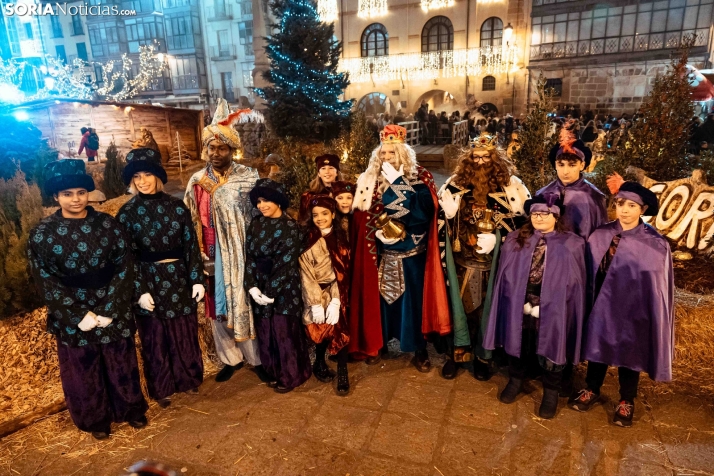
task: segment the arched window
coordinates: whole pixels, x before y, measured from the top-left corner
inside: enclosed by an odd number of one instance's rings
[[[447,50],[453,49],[453,38],[454,32],[452,23],[446,16],[436,16],[427,21],[422,30],[422,52],[427,52]]]
[[[356,107],[367,115],[375,115],[383,113],[391,113],[392,105],[390,99],[385,94],[377,92],[372,92],[362,97],[357,103]]]
[[[388,55],[388,35],[386,27],[379,23],[374,23],[365,28],[361,38],[361,57]]]
[[[496,81],[495,77],[491,76],[485,76],[482,81],[482,91],[494,91],[496,88]]]
[[[480,47],[491,46],[502,46],[503,28],[503,24],[501,19],[496,17],[490,17],[482,24],[481,31]]]

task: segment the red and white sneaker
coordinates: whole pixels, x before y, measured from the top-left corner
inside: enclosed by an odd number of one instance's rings
[[[580,390],[572,395],[568,402],[568,406],[580,412],[585,412],[591,409],[596,404],[600,403],[600,395],[587,388]]]
[[[631,427],[634,413],[634,402],[630,402],[625,400],[621,400],[615,407],[615,412],[613,421],[615,425],[623,427]]]

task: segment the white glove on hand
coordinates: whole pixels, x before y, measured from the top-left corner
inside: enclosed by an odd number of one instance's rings
[[[404,164],[400,165],[400,169],[396,170],[390,163],[385,161],[382,165],[382,169],[381,173],[387,181],[391,184],[395,182],[399,177],[403,176],[404,172]]]
[[[103,328],[107,327],[109,325],[113,322],[113,319],[111,318],[106,317],[97,315],[96,317],[97,325],[98,327]]]
[[[274,299],[268,298],[267,296],[263,295],[261,291],[257,287],[253,287],[248,291],[256,303],[263,306],[274,302]]]
[[[196,302],[200,302],[204,297],[205,293],[205,289],[203,285],[199,284],[194,284],[192,290],[192,297]]]
[[[535,318],[539,318],[539,306],[533,306],[531,310],[531,316]]]
[[[203,252],[201,252],[201,254],[203,261],[210,261],[210,259],[208,255],[207,255]]]
[[[375,235],[382,242],[387,245],[391,245],[396,243],[400,241],[398,238],[389,239],[385,237],[382,231],[383,230],[378,230]]]
[[[458,211],[462,195],[453,196],[450,190],[446,189],[441,195],[439,199],[439,203],[443,210],[447,219],[450,219],[454,217]]]
[[[337,298],[333,298],[329,304],[327,308],[326,315],[326,323],[330,325],[336,325],[339,319],[340,305],[340,300]]]
[[[96,314],[90,311],[85,316],[78,324],[78,328],[83,331],[86,332],[94,328],[98,325],[96,318],[97,318]]]
[[[149,311],[153,311],[155,306],[152,296],[148,293],[144,293],[146,294],[141,295],[138,301],[140,308]]]
[[[491,252],[494,248],[496,243],[496,234],[486,233],[488,234],[477,234],[477,253],[482,254],[487,254]]]
[[[323,324],[325,321],[325,311],[321,304],[317,304],[312,306],[311,305],[312,318],[313,324]]]

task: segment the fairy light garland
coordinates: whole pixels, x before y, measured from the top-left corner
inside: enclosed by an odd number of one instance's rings
[[[516,49],[512,46],[508,47],[499,46],[453,50],[445,50],[433,52],[399,54],[395,55],[352,58],[345,59],[340,62],[340,70],[349,74],[351,83],[356,83],[372,81],[377,82],[382,82],[399,79],[404,80],[430,80],[441,78],[488,75],[507,72],[511,70],[517,61]]]
[[[318,0],[317,5],[317,11],[321,22],[328,23],[332,23],[338,20],[338,13],[337,0]]]
[[[359,0],[358,7],[358,11],[357,15],[361,18],[375,18],[384,16],[388,14],[388,9],[387,0]]]
[[[425,12],[429,12],[430,10],[434,10],[453,6],[456,2],[453,0],[421,0],[421,9]]]

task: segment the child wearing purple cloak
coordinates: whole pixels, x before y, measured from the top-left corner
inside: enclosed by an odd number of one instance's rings
[[[636,182],[624,182],[618,175],[619,183],[611,187],[612,179],[608,184],[616,195],[617,219],[597,229],[588,239],[588,304],[592,303],[583,343],[583,356],[588,362],[586,381],[587,386],[572,396],[568,403],[573,409],[584,412],[601,402],[600,391],[609,365],[617,366],[620,388],[620,399],[615,408],[614,425],[631,427],[634,413],[634,400],[637,394],[640,372],[646,371],[653,380],[670,381],[674,347],[673,284],[673,271],[670,247],[666,239],[640,219],[641,215],[656,216],[659,208],[656,194]]]
[[[567,362],[579,362],[580,345],[585,307],[585,241],[574,233],[567,231],[562,214],[562,203],[558,194],[537,196],[525,202],[525,210],[530,220],[515,233],[508,234],[502,248],[493,294],[493,299],[484,336],[484,348],[491,350],[502,346],[509,357],[509,382],[499,397],[501,402],[509,404],[514,402],[521,391],[529,368],[535,364],[541,366],[544,393],[538,414],[543,418],[554,418],[556,411],[563,370]]]

